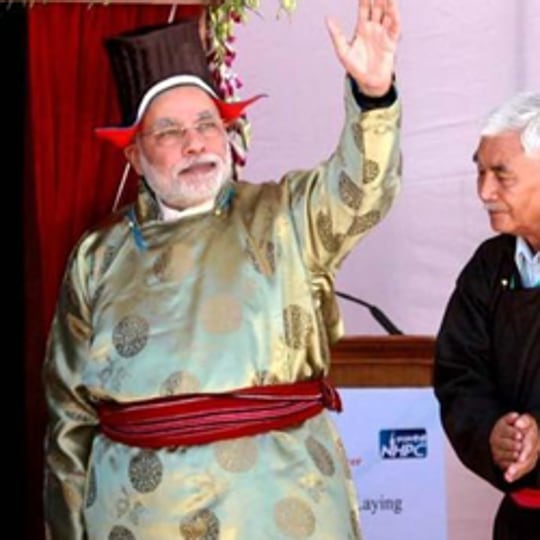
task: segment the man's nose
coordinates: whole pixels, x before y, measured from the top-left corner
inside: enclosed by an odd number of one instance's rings
[[[186,129],[184,136],[183,147],[183,152],[188,155],[199,154],[205,150],[205,140],[199,131],[195,128]]]
[[[487,201],[494,200],[497,196],[498,192],[497,190],[498,184],[496,179],[494,173],[490,171],[486,171],[479,179],[478,184],[478,192],[479,198],[483,201]]]

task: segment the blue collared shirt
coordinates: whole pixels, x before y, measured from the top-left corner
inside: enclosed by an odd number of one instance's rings
[[[521,237],[517,237],[516,245],[515,260],[517,267],[519,271],[523,287],[528,288],[533,288],[540,287],[540,251],[533,255],[532,251],[526,241]]]

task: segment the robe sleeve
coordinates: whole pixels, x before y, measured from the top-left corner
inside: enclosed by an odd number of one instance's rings
[[[92,331],[89,314],[89,306],[86,283],[87,267],[81,249],[76,249],[70,260],[61,288],[58,304],[49,337],[43,372],[45,393],[49,417],[45,442],[45,468],[44,489],[45,527],[50,538],[72,540],[85,538],[82,512],[88,475],[87,466],[91,446],[97,424],[96,413],[85,391],[81,375],[83,371],[82,364],[88,360]]]
[[[401,169],[399,141],[400,125],[400,104],[398,100],[388,107],[362,111],[353,97],[350,82],[347,78],[345,86],[345,122],[337,148],[330,158],[311,171],[292,171],[281,181],[286,184],[298,244],[302,250],[302,258],[313,273],[326,272],[333,276],[344,258],[361,238],[386,215],[399,190]]]
[[[345,123],[335,152],[315,169],[289,172],[281,181],[286,197],[296,245],[310,275],[312,289],[330,344],[342,336],[344,332],[333,285],[337,271],[345,258],[359,241],[386,215],[399,191],[401,175],[400,131],[401,107],[398,99],[393,100],[390,105],[362,110],[354,98],[349,78],[345,85]]]

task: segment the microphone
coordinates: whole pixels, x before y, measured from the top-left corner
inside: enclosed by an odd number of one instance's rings
[[[403,332],[395,326],[393,322],[377,307],[349,294],[338,291],[335,291],[336,296],[337,296],[367,308],[375,320],[385,329],[388,334],[393,335],[403,335]]]

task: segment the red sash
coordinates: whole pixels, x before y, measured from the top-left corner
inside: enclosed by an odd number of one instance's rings
[[[186,394],[129,403],[101,402],[97,407],[101,430],[110,439],[131,446],[154,448],[203,444],[226,439],[258,434],[299,424],[309,418],[318,414],[325,408],[341,412],[341,401],[336,389],[326,379],[283,384],[242,388],[221,393]]]
[[[531,509],[540,509],[540,489],[536,488],[523,488],[510,494],[515,503],[521,507]]]

